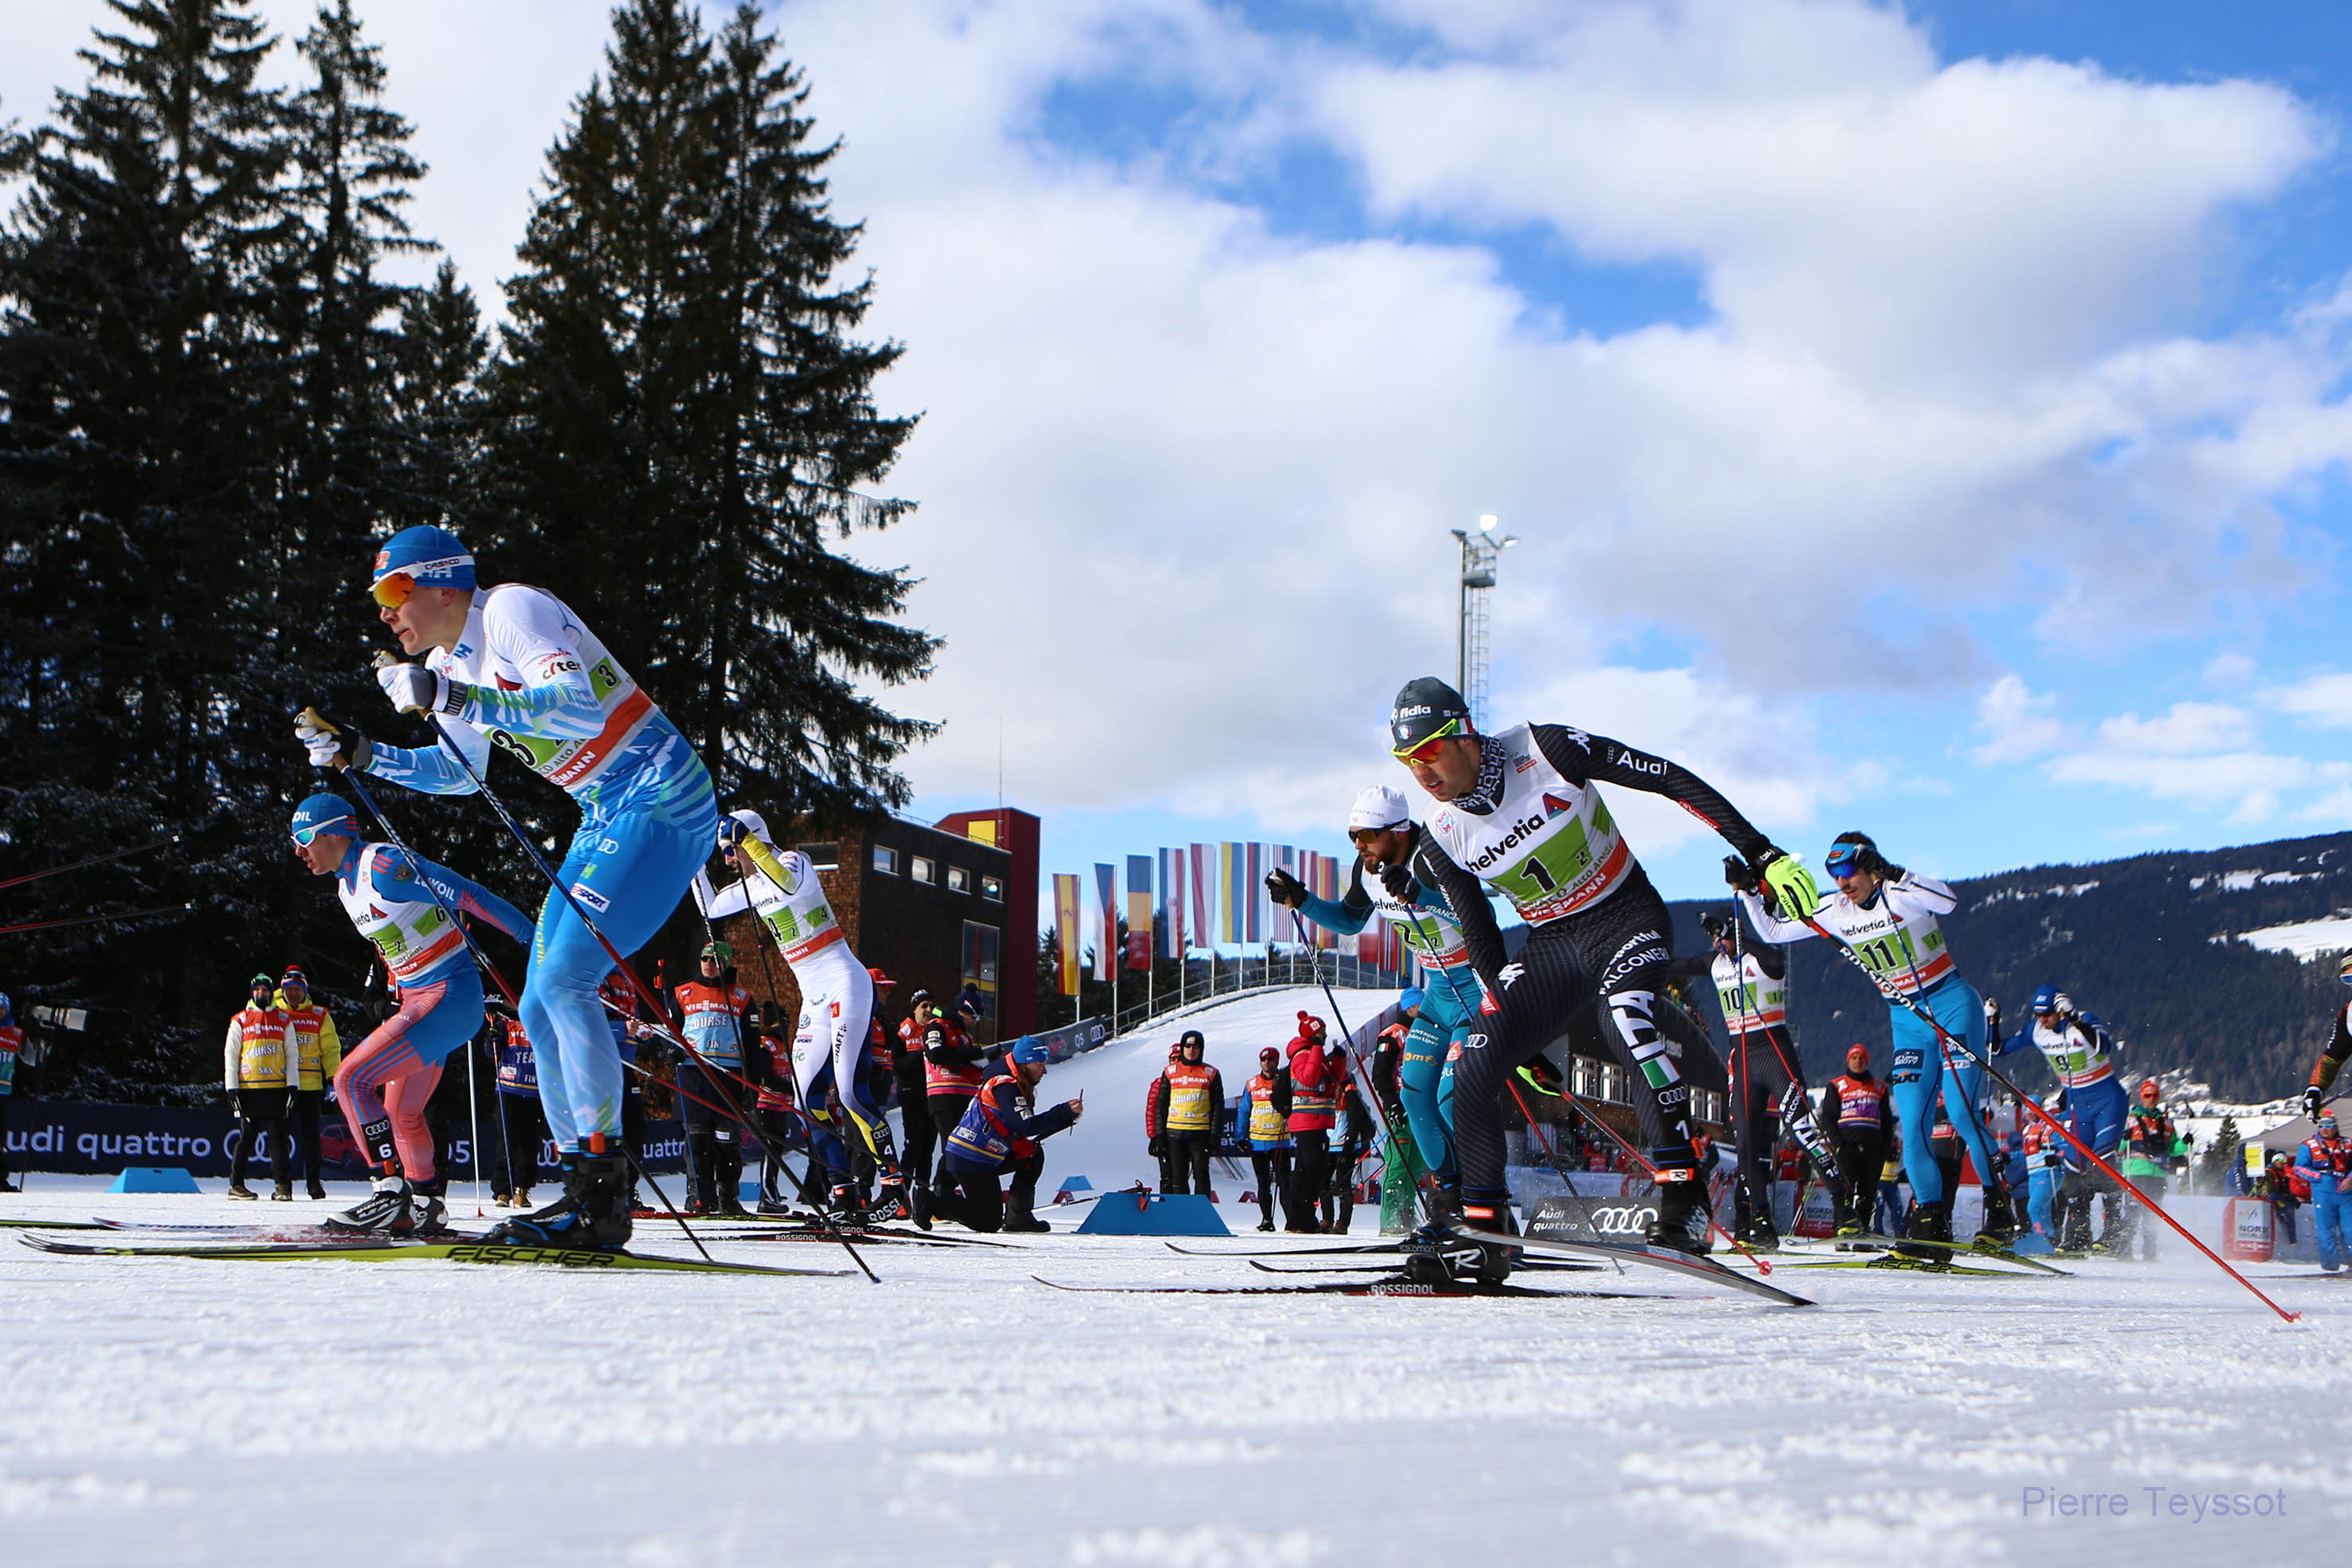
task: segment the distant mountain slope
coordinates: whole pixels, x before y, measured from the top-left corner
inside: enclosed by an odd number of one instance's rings
[[[2297,1090],[2332,1030],[2331,1010],[2347,999],[2333,955],[2352,944],[2352,833],[2290,840],[2214,852],[2156,853],[2092,864],[2028,868],[1956,883],[1962,907],[1945,922],[1960,971],[2001,1006],[2013,1032],[2036,986],[2053,982],[2104,1019],[2123,1045],[2122,1060],[2133,1076],[2182,1068],[2226,1099],[2265,1101]],[[1883,1071],[1889,1049],[1886,1008],[1859,972],[1816,940],[1792,946],[1792,1021],[1812,1081],[1837,1071],[1849,1044],[1869,1042]],[[1677,953],[1704,951],[1697,912],[1727,905],[1727,898],[1674,904]],[[2046,1089],[2052,1082],[2038,1059],[2010,1069],[2028,1089]],[[2318,952],[2309,964],[2277,947]],[[2266,947],[2235,939],[2252,931]]]

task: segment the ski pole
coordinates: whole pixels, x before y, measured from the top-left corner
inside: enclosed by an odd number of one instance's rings
[[[173,833],[168,837],[139,847],[86,858],[82,860],[0,880],[0,889],[19,885],[72,871],[110,863],[181,842],[181,834]]]
[[[146,910],[30,922],[0,926],[0,936],[98,923],[126,921],[188,912],[195,907],[192,901],[176,906],[165,906]]]
[[[2005,1073],[1949,1032],[1924,1004],[1900,992],[1880,978],[1851,947],[1810,915],[1799,915],[1798,921],[1826,940],[1866,976],[1887,1000],[1906,1009],[1927,1024],[1947,1051],[1958,1049],[2000,1082],[2079,1153],[2153,1212],[2191,1245],[2286,1322],[2300,1321],[2301,1314],[2283,1308],[2150,1198],[2072,1131],[2032,1100]]]

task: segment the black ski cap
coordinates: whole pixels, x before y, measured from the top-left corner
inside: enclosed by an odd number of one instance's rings
[[[1475,732],[1467,706],[1455,689],[1437,677],[1428,676],[1409,681],[1398,693],[1393,704],[1390,723],[1392,750],[1402,754],[1443,733],[1466,736]]]

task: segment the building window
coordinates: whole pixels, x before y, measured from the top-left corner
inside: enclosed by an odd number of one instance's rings
[[[909,857],[909,875],[915,882],[929,883],[935,881],[934,862],[929,858],[917,855]]]
[[[877,844],[872,850],[872,867],[877,873],[887,875],[897,875],[898,867],[898,852],[894,849]]]
[[[970,893],[970,873],[962,868],[949,866],[947,870],[946,886],[950,892],[966,894]]]
[[[1001,903],[1004,901],[1004,883],[1002,878],[983,875],[981,880],[981,895],[985,900]]]
[[[820,871],[836,870],[840,864],[837,842],[820,842],[816,843],[803,843],[796,846],[798,852],[809,859],[814,868]]]

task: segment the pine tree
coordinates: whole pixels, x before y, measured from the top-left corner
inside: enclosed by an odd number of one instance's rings
[[[827,531],[887,526],[907,506],[856,493],[887,472],[913,423],[877,413],[870,385],[899,350],[849,339],[870,305],[870,283],[834,287],[857,235],[829,218],[821,172],[834,149],[811,146],[805,87],[745,5],[714,41],[679,0],[633,0],[615,11],[606,75],[579,99],[520,254],[527,271],[510,286],[511,324],[490,382],[491,443],[500,510],[511,520],[495,541],[529,552],[533,575],[587,615],[703,753],[726,796],[838,821],[907,800],[892,762],[932,727],[894,716],[856,690],[861,676],[896,685],[927,674],[933,640],[894,621],[910,584],[903,573],[868,570],[827,549]]]
[[[276,178],[287,160],[276,99],[255,81],[268,43],[257,20],[224,0],[108,0],[120,30],[96,36],[89,86],[59,100],[57,124],[35,133],[29,188],[0,248],[0,509],[8,529],[0,582],[0,728],[16,783],[0,793],[0,830],[17,853],[43,859],[144,840],[168,822],[186,832],[183,854],[41,891],[70,913],[202,894],[204,916],[158,932],[101,927],[45,946],[29,985],[101,990],[124,1001],[129,1018],[95,1076],[164,1073],[183,1020],[213,1008],[220,975],[273,955],[241,953],[279,835],[257,833],[282,792],[283,773],[255,748],[268,700],[257,684],[268,561],[247,559],[246,530],[273,498],[277,354],[267,320],[265,272],[288,225]]]

